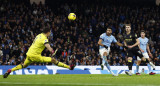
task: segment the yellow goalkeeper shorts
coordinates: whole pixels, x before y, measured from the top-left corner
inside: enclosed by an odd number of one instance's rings
[[[36,55],[28,54],[24,63],[26,65],[28,65],[32,63],[33,62],[41,62],[39,63],[47,62],[51,62],[51,57],[47,57],[39,55]]]

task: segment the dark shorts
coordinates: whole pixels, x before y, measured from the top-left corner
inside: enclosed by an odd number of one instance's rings
[[[144,55],[140,52],[139,48],[130,48],[132,49],[128,49],[127,52],[127,57],[139,56],[141,59],[143,56]]]

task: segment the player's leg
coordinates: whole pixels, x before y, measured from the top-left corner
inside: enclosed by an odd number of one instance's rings
[[[152,62],[149,62],[147,64],[149,70],[149,75],[153,75],[157,73],[152,72],[152,70],[151,70],[151,65],[153,67],[152,65],[154,65]],[[148,59],[148,61],[150,61],[150,59],[149,58],[146,58],[146,63]],[[155,69],[154,67],[153,69]],[[151,64],[152,64],[152,65]]]
[[[132,68],[133,62],[132,61],[132,57],[128,57],[128,64],[129,72],[125,71],[127,72],[125,72],[126,74],[131,76],[132,74]]]
[[[76,65],[71,64],[73,65],[70,65],[70,66],[58,61],[55,59],[50,57],[46,57],[42,56],[41,59],[42,57],[42,61],[40,62],[51,62],[60,67],[67,68],[71,70],[73,70],[75,66]]]
[[[150,61],[149,57],[147,53],[142,54],[140,51],[137,51],[136,54],[138,56],[141,58],[144,58],[142,57],[146,58],[146,63],[150,63],[151,63],[152,66],[153,66],[153,62],[152,64]],[[150,72],[151,70],[150,65],[148,64],[147,65],[149,69]],[[153,75],[156,73],[151,72],[148,74]]]
[[[148,54],[146,53],[143,54],[143,55],[146,60],[147,65],[149,70],[149,74],[152,75],[153,75],[157,73],[153,73],[151,70],[151,65],[153,68],[154,69],[155,69],[155,65],[151,62]]]
[[[147,64],[149,72],[150,74],[151,72],[151,66],[148,62]]]
[[[25,64],[20,64],[13,68],[8,70],[7,71],[3,76],[5,78],[7,78],[10,73],[17,70],[24,68],[26,68],[29,64],[30,66],[31,62],[28,56],[27,57],[24,63]]]
[[[146,59],[146,61],[151,67],[152,65],[153,70],[155,70],[155,66],[151,61],[147,53],[144,54],[144,55]]]
[[[133,51],[132,50],[128,50],[127,54],[128,58],[128,65],[129,71],[124,72],[126,73],[126,74],[131,76],[132,74],[132,69],[133,61],[132,63]]]
[[[115,75],[112,71],[109,64],[107,60],[107,56],[106,58],[107,54],[107,52],[104,52],[103,56],[104,62],[105,60],[105,65],[109,71],[110,71],[112,75]]]
[[[105,69],[104,68],[105,62],[105,60],[102,55],[102,59],[101,70]]]
[[[139,50],[135,49],[132,51],[134,55],[136,55],[139,59],[137,60],[141,61],[142,58],[143,60],[143,55],[142,54]],[[139,71],[138,73],[140,63],[139,61],[136,67],[137,71],[136,75],[140,75]]]
[[[139,66],[141,62],[141,58],[140,60],[139,56],[137,56],[137,60],[136,71],[136,75],[141,75],[139,72]]]
[[[155,70],[155,66],[150,60],[150,58],[146,58],[147,65],[148,63],[151,67],[152,65],[153,70]]]
[[[103,61],[101,61],[105,63],[104,64],[111,73],[113,76],[118,76],[118,75],[113,73],[107,60],[107,57],[109,53],[110,49],[109,47],[108,50],[106,49],[101,52],[103,55]],[[102,64],[103,64],[103,63],[102,62]]]
[[[105,59],[103,57],[103,53],[106,51],[108,51],[104,48],[100,49],[99,48],[99,52],[102,60],[101,69],[102,70],[103,70],[105,63]]]
[[[20,69],[25,68],[31,64],[32,62],[29,58],[31,57],[27,56],[26,61],[25,59],[24,64],[20,64],[15,67],[11,69],[12,72]]]

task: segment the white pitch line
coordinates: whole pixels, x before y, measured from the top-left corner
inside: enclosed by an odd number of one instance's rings
[[[32,85],[30,84],[35,85],[43,85],[41,84],[46,85],[51,85],[49,84],[54,85],[77,85],[90,86],[94,86],[98,85],[105,86],[111,86],[115,85],[122,86],[160,86],[158,85],[152,85],[138,84],[106,84],[100,83],[102,84],[98,84],[94,83],[96,84],[86,83],[82,84],[84,83],[20,83],[6,82],[0,82],[0,84],[10,84],[14,85],[12,84],[17,85]]]

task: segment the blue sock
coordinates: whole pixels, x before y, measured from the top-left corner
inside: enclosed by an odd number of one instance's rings
[[[151,71],[151,67],[149,63],[147,63],[147,64],[149,71],[150,73]]]
[[[136,72],[139,73],[139,65],[136,65]]]
[[[109,61],[105,61],[105,64],[108,69],[111,73],[112,74],[114,74],[111,70],[110,66],[108,62]]]
[[[103,65],[105,65],[105,60],[103,55],[102,64]]]

